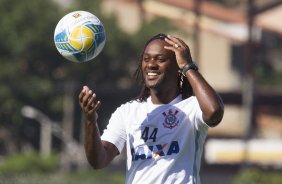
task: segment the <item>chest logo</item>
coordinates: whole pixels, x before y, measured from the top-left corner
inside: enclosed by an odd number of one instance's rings
[[[178,112],[178,110],[172,111],[174,110],[169,109],[168,112],[164,112],[162,113],[165,118],[163,125],[166,128],[172,129],[178,125],[179,123],[179,121],[176,116]]]

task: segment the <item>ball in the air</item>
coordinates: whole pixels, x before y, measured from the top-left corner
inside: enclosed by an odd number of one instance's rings
[[[104,27],[102,23],[97,16],[85,11],[76,11],[69,13],[62,18],[58,23],[55,29],[54,35],[54,39],[55,45],[60,54],[70,61],[77,62],[84,62],[89,61],[95,58],[102,50],[105,44],[106,40],[106,35]]]

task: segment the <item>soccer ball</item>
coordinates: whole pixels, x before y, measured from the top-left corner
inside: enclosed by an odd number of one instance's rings
[[[99,18],[92,14],[88,12],[84,11],[76,11],[69,13],[62,18],[58,23],[55,29],[54,35],[54,39],[55,45],[60,54],[70,61],[77,62],[84,62],[89,61],[95,58],[102,50],[105,44],[106,40],[106,35],[104,27],[102,23]]]

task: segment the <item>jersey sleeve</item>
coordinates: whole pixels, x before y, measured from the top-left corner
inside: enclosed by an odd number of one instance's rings
[[[117,107],[116,111],[112,114],[108,124],[101,137],[102,140],[107,141],[115,145],[120,153],[124,147],[126,140],[126,135],[125,122],[126,122],[124,119],[124,111],[122,107],[122,106],[118,108]]]

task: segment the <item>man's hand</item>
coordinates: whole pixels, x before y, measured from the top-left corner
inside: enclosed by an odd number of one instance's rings
[[[179,38],[169,35],[167,36],[169,37],[164,40],[172,46],[165,46],[165,48],[174,52],[176,57],[177,63],[180,69],[182,70],[184,66],[188,63],[192,62],[192,58],[190,52],[190,50],[188,46],[184,41]]]
[[[96,110],[100,107],[101,103],[101,102],[97,100],[96,95],[95,93],[86,86],[85,85],[79,95],[79,100],[80,106],[82,110],[85,115],[87,121],[90,122],[96,122]]]

